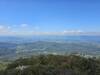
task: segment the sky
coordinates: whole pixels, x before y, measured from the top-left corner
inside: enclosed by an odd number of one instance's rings
[[[49,34],[57,35],[68,34],[78,34],[84,32],[86,33],[91,32],[100,32],[100,0],[0,0],[0,35],[31,35],[36,34],[34,35]]]

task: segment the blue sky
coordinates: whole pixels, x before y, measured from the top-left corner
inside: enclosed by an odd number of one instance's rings
[[[0,0],[0,34],[11,34],[15,33],[18,34],[20,33],[25,34],[23,33],[28,34],[36,33],[41,34],[45,33],[48,34],[50,32],[55,32],[55,34],[60,32],[64,33],[62,32],[100,32],[100,0]]]

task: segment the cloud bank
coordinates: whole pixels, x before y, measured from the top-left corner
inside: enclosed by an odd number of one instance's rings
[[[100,35],[100,33],[98,32],[86,32],[79,30],[64,30],[60,32],[40,32],[39,29],[40,29],[39,26],[30,27],[28,24],[20,24],[22,25],[18,25],[10,26],[0,25],[0,35],[4,35],[15,36],[22,36],[27,35],[25,36],[32,35]]]

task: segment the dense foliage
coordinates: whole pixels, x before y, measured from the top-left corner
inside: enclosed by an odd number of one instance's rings
[[[9,64],[8,64],[6,69],[1,71],[0,74],[1,75],[100,75],[100,60],[95,58],[86,58],[79,56],[72,55],[68,56],[56,55],[42,55],[38,56],[34,56],[30,58],[21,58]]]

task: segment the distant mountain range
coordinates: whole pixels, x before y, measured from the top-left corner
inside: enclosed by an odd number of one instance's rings
[[[0,42],[8,42],[19,43],[23,43],[24,41],[24,43],[28,42],[41,41],[65,41],[63,42],[70,41],[82,41],[95,42],[100,42],[100,36],[77,36],[79,35],[75,36],[54,36],[48,35],[50,36],[21,36],[23,37],[19,36],[0,36]]]
[[[20,37],[4,36],[0,36],[0,56],[1,60],[3,58],[8,58],[26,56],[41,54],[63,54],[74,53],[78,53],[92,55],[96,56],[100,55],[100,36],[38,36],[24,37]]]

